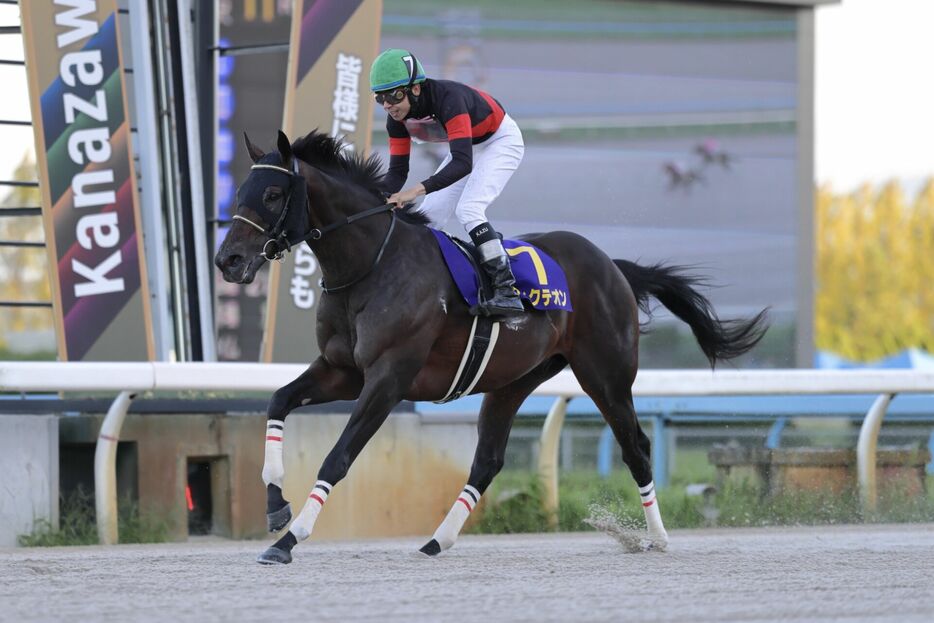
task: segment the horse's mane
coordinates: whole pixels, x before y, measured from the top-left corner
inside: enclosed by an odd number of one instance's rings
[[[341,139],[314,130],[308,134],[295,140],[292,145],[293,154],[301,160],[307,163],[355,184],[367,191],[378,201],[385,201],[380,185],[384,175],[382,159],[376,153],[366,157],[347,148]],[[414,204],[410,204],[396,213],[405,221],[414,224],[429,225],[428,216],[417,210]]]

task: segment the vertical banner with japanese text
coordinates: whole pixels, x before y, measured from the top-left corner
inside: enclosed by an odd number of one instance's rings
[[[20,2],[30,97],[59,356],[60,360],[83,361],[117,360],[121,361],[152,360],[154,350],[135,170],[133,163],[116,0],[53,0]]]
[[[348,147],[362,153],[368,152],[374,99],[369,95],[368,84],[369,68],[378,53],[382,0],[297,0],[294,8],[284,111],[283,129],[292,140],[315,129],[342,138]],[[261,359],[268,362],[310,362],[318,353],[315,337],[315,308],[320,292],[318,284],[321,275],[314,254],[302,243],[282,262],[271,265],[265,333]]]

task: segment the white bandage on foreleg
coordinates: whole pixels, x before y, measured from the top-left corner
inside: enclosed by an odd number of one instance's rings
[[[330,484],[324,481],[317,481],[308,498],[302,510],[290,526],[290,530],[299,541],[306,539],[311,535],[317,518],[332,488]]]
[[[650,536],[667,542],[667,534],[662,521],[656,497],[654,481],[639,489],[641,500],[646,519],[647,529]]]
[[[283,485],[284,472],[283,459],[283,443],[284,421],[278,420],[268,420],[267,424],[265,440],[265,457],[262,478],[265,485],[273,484],[281,489]]]
[[[454,543],[468,517],[480,499],[480,492],[470,485],[466,485],[443,521],[439,526],[433,536],[443,550],[449,549]]]

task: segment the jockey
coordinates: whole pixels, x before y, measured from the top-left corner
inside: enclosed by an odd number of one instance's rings
[[[519,128],[494,98],[483,92],[458,82],[427,78],[421,63],[407,50],[389,48],[376,58],[370,71],[370,85],[377,101],[388,114],[387,121],[390,155],[389,169],[383,180],[383,190],[390,194],[387,201],[400,207],[415,200],[418,196],[427,195],[420,207],[434,226],[441,229],[453,213],[468,233],[480,253],[483,268],[493,284],[494,297],[480,304],[480,312],[490,316],[511,316],[523,314],[524,308],[514,287],[515,281],[501,238],[487,220],[486,209],[499,195],[518,166],[524,154],[524,144]],[[434,174],[422,182],[403,190],[409,171],[409,156],[412,138],[419,142],[448,142],[450,151]]]

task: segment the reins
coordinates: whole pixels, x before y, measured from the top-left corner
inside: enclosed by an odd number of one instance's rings
[[[394,229],[396,217],[392,204],[383,204],[349,216],[321,228],[313,228],[298,238],[289,239],[285,224],[292,202],[293,191],[297,181],[303,184],[304,180],[299,171],[297,158],[293,158],[293,170],[270,164],[254,164],[251,169],[270,169],[284,173],[290,177],[289,189],[283,211],[272,228],[265,228],[253,221],[240,215],[234,215],[232,220],[244,222],[261,232],[268,238],[260,254],[268,261],[282,261],[285,253],[290,251],[293,246],[309,240],[319,240],[325,235],[364,218],[389,211],[391,217],[390,225],[373,262],[365,272],[350,282],[330,288],[325,286],[323,278],[319,281],[322,292],[331,293],[346,289],[361,281],[373,271],[380,262]],[[307,210],[309,201],[306,193],[303,208]]]
[[[361,218],[389,210],[391,218],[390,225],[374,260],[370,267],[358,277],[347,283],[333,287],[326,287],[323,278],[320,280],[319,285],[324,293],[333,293],[350,287],[361,281],[373,271],[379,263],[388,244],[390,238],[393,232],[396,221],[396,215],[391,205],[386,203],[386,206],[380,206],[356,215]],[[347,221],[339,225],[346,225],[353,221],[348,219]],[[321,229],[321,236],[325,233],[325,229]]]

